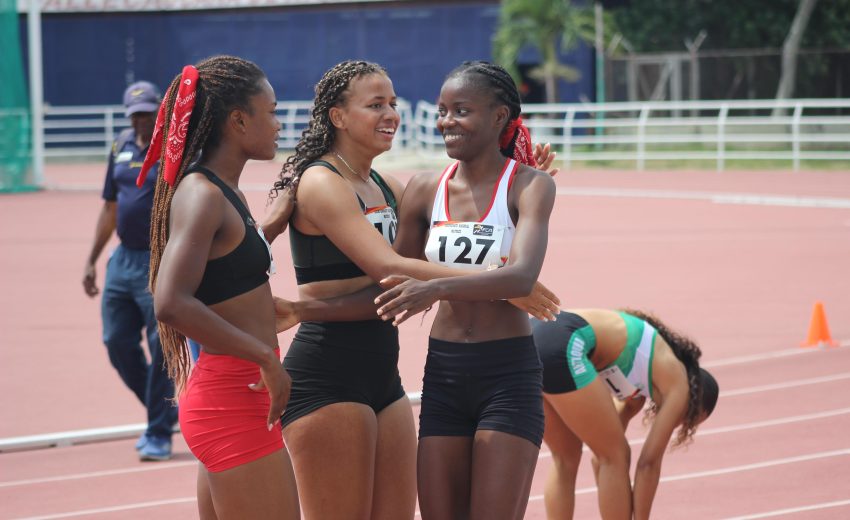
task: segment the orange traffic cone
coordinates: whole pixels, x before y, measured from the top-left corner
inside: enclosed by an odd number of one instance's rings
[[[814,304],[808,334],[807,340],[800,345],[804,347],[815,347],[823,345],[833,346],[837,346],[836,342],[832,340],[828,326],[823,304],[819,301]]]

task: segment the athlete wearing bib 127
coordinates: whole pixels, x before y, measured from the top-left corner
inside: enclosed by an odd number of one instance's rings
[[[431,215],[432,224],[425,250],[428,261],[452,267],[478,270],[502,267],[507,260],[515,231],[515,227],[508,211],[507,197],[508,191],[518,166],[517,160],[508,159],[494,191],[490,206],[482,218],[477,222],[462,222],[453,220],[450,215],[446,186],[457,170],[457,162],[448,167],[442,175],[437,190]]]
[[[542,417],[539,406],[539,377],[540,363],[534,350],[532,338],[528,336],[473,343],[460,343],[430,338],[425,372],[419,436],[473,436],[477,429],[490,429],[520,436],[539,446],[542,440]],[[489,208],[477,222],[452,220],[449,208],[447,184],[457,171],[458,163],[454,163],[444,171],[436,191],[431,216],[432,226],[424,249],[429,262],[474,270],[484,270],[502,267],[507,260],[515,231],[515,226],[508,210],[508,191],[518,167],[516,159],[506,159],[498,181],[495,185]]]
[[[405,189],[395,250],[406,256],[426,257],[432,265],[470,271],[468,275],[421,279],[388,277],[383,283],[390,288],[377,298],[378,314],[399,323],[439,301],[431,332],[423,380],[417,468],[420,512],[423,520],[451,518],[486,518],[490,520],[518,520],[523,518],[543,432],[542,371],[525,311],[511,304],[530,295],[541,271],[548,239],[548,224],[555,198],[555,183],[547,173],[537,169],[527,128],[522,124],[520,98],[514,82],[506,70],[490,62],[465,62],[450,73],[439,91],[437,129],[444,138],[447,155],[456,161],[439,176],[423,174],[413,177]]]

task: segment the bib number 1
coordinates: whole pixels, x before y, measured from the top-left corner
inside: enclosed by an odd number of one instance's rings
[[[605,382],[610,392],[620,400],[625,400],[639,393],[639,389],[630,382],[619,368],[615,365],[599,371],[599,375]]]
[[[366,217],[375,228],[384,238],[389,244],[393,244],[397,233],[397,220],[394,212],[390,207],[386,207],[376,208],[368,211]]]

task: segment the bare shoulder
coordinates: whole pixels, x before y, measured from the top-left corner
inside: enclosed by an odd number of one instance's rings
[[[439,183],[442,173],[438,173],[431,171],[424,171],[418,173],[412,177],[407,186],[412,186],[418,189],[436,189],[436,187]]]
[[[421,172],[413,176],[407,184],[404,192],[406,200],[432,200],[437,188],[441,175],[433,172],[425,172]]]
[[[321,189],[329,184],[344,186],[345,184],[341,176],[322,164],[314,164],[303,171],[298,185],[299,197],[301,196],[301,190],[304,189],[310,190]]]
[[[511,205],[519,210],[525,200],[526,211],[551,211],[556,195],[556,185],[551,176],[547,173],[527,165],[521,164],[512,182],[508,196]]]
[[[520,164],[513,181],[514,186],[525,188],[531,186],[539,187],[539,189],[550,190],[554,191],[555,187],[554,179],[548,173],[524,164]]]
[[[302,174],[298,186],[299,209],[304,210],[311,202],[320,204],[339,200],[343,197],[351,198],[356,206],[356,198],[353,190],[340,175],[323,165],[317,164],[307,168]]]
[[[171,208],[172,212],[185,210],[190,213],[210,217],[209,212],[221,211],[225,198],[221,189],[202,174],[191,174],[183,177],[176,190],[172,202]]]

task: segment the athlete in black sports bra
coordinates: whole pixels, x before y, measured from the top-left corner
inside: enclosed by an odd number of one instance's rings
[[[185,175],[198,172],[203,174],[211,182],[220,188],[223,194],[238,212],[245,225],[245,235],[237,247],[223,256],[207,260],[202,279],[195,293],[196,297],[207,305],[213,305],[247,292],[267,282],[269,273],[274,269],[269,246],[261,235],[251,214],[237,194],[211,171],[201,165],[193,165]]]
[[[146,164],[161,156],[151,221],[151,286],[163,349],[170,375],[178,388],[181,434],[199,462],[197,506],[200,518],[281,519],[293,520],[299,517],[298,493],[289,455],[284,447],[278,421],[289,397],[290,379],[280,362],[271,290],[266,273],[272,258],[240,196],[238,184],[247,160],[269,160],[275,157],[280,124],[276,116],[274,90],[257,65],[237,57],[217,56],[186,68],[173,80],[160,111]],[[196,364],[193,368],[185,339],[188,335],[203,345]],[[197,166],[189,167],[197,156]]]
[[[367,405],[377,414],[405,395],[397,368],[399,347],[397,328],[374,317],[373,319],[347,322],[309,321],[302,322],[288,351],[284,363],[293,379],[293,385],[289,403],[282,417],[283,427],[322,407],[336,403],[352,402]],[[327,236],[301,233],[296,226],[290,226],[290,245],[298,286],[332,280],[348,280],[365,277],[365,273],[344,254]],[[385,203],[369,209],[358,193],[354,192],[365,218],[379,231],[393,232],[382,236],[391,244],[397,224],[396,212],[396,196],[377,172],[370,170],[370,178],[381,191]],[[310,164],[307,168],[321,167],[345,178],[335,166],[327,161],[318,160]]]

